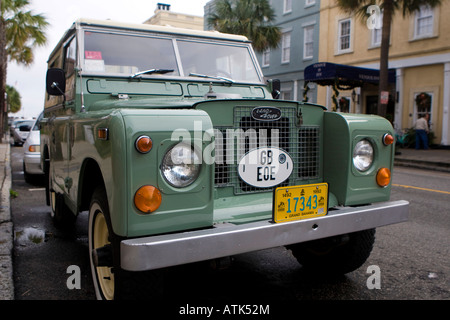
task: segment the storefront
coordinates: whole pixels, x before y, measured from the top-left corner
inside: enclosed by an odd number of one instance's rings
[[[304,70],[305,86],[307,92],[308,83],[316,83],[321,86],[327,86],[327,94],[326,105],[329,110],[344,112],[372,114],[377,114],[378,96],[379,70],[324,62],[312,64]],[[389,70],[389,101],[387,111],[387,118],[392,122],[394,118],[394,110],[396,95],[396,81],[395,70]]]

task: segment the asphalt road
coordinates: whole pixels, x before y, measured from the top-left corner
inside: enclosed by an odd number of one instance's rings
[[[278,248],[234,256],[230,267],[223,270],[212,270],[203,264],[178,267],[167,270],[166,279],[166,296],[175,306],[174,313],[188,301],[211,303],[235,302],[244,303],[264,303],[263,307],[276,301],[331,300],[450,300],[450,201],[450,174],[412,169],[395,168],[392,200],[402,199],[410,201],[410,221],[401,224],[388,226],[377,229],[375,248],[367,262],[358,270],[336,279],[325,276],[313,277],[305,272],[289,251],[283,248]],[[19,195],[10,202],[15,229],[14,268],[15,300],[95,300],[89,267],[87,231],[87,213],[82,213],[78,220],[75,232],[66,236],[52,226],[49,209],[46,205],[42,179],[36,179],[31,183],[25,183],[22,168],[22,151],[20,147],[11,147],[12,188]],[[79,266],[81,278],[80,289],[68,289],[67,282],[71,275],[70,266]],[[379,276],[375,282],[373,276],[377,271]],[[376,282],[379,288],[373,287]]]

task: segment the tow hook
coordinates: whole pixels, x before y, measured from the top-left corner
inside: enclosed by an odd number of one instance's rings
[[[209,261],[209,264],[212,270],[223,270],[227,269],[231,266],[233,259],[232,257],[225,257],[221,258],[217,258]]]

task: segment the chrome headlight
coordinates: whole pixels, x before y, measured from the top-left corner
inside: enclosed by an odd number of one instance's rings
[[[359,171],[363,172],[368,170],[371,166],[373,162],[374,156],[374,150],[372,145],[368,140],[364,139],[357,143],[353,151],[353,163],[356,169]]]
[[[169,150],[162,159],[161,170],[164,178],[170,185],[179,188],[189,186],[198,178],[201,166],[201,156],[192,146],[180,143]]]

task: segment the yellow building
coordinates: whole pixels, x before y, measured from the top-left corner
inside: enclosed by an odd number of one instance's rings
[[[412,127],[421,114],[429,112],[431,129],[435,134],[434,144],[450,145],[450,18],[450,1],[443,1],[442,6],[432,9],[423,6],[420,11],[404,18],[401,12],[396,12],[392,25],[389,55],[389,68],[395,72],[395,81],[391,86],[389,95],[388,116],[392,121],[395,129],[400,130]],[[381,29],[369,29],[365,20],[345,12],[337,6],[335,0],[321,0],[319,50],[319,61],[375,69],[379,69]],[[365,113],[374,113],[378,97],[378,85],[365,84],[353,90],[341,91],[339,97],[348,100],[348,112]],[[332,88],[319,86],[317,102],[331,108]]]
[[[170,9],[171,5],[169,4],[158,3],[155,11],[153,16],[143,23],[148,24],[167,26],[197,30],[204,30],[204,20],[202,16],[189,15],[180,13],[172,12]]]

